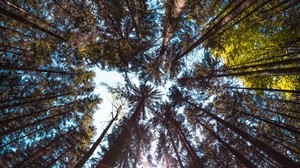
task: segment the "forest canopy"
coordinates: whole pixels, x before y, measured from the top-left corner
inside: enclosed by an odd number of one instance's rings
[[[295,168],[300,167],[300,10],[300,4],[298,0],[160,0],[1,0],[0,6],[0,167],[97,167],[101,168],[114,167],[188,167],[192,168],[217,167],[278,167]],[[103,95],[94,92],[103,80],[95,81],[95,69],[117,72],[123,76],[123,84],[115,86],[105,85],[116,100],[112,105],[111,117],[102,130],[94,126],[94,114],[100,111],[99,106],[102,102]],[[95,137],[97,131],[100,137]]]

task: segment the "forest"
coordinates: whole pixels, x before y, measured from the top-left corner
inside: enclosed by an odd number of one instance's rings
[[[256,168],[295,168],[300,167],[300,0],[295,0],[0,0],[0,168],[46,168],[55,167],[60,168],[85,167],[108,168],[112,167],[133,168],[241,168],[245,167]],[[112,86],[105,85],[115,100],[111,105],[110,118],[103,129],[97,128],[94,123],[100,122],[94,116],[103,100],[102,94],[95,93],[99,83],[106,81],[95,80],[96,69],[107,72],[116,72],[123,76],[124,83]]]

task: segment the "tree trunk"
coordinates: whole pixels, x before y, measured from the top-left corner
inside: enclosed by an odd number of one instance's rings
[[[3,29],[8,30],[21,35],[29,38],[33,38],[28,35],[24,34],[23,33],[16,30],[10,29],[12,28],[5,27],[1,25],[0,24],[0,28]]]
[[[215,74],[207,76],[204,76],[192,78],[192,79],[197,80],[199,80],[209,78],[227,77],[231,77],[236,76],[236,77],[247,76],[275,76],[292,75],[300,75],[300,67],[293,67],[289,68],[284,68],[268,69],[251,71],[239,72],[227,73],[219,74]]]
[[[253,168],[257,168],[256,167],[253,163],[243,156],[243,155],[233,148],[227,143],[219,136],[213,131],[203,124],[198,120],[198,123],[208,131],[209,131],[210,134],[215,138],[228,150],[240,161],[247,167]]]
[[[58,70],[54,70],[42,69],[36,68],[24,67],[10,66],[4,65],[0,65],[0,69],[7,70],[14,70],[27,71],[40,72],[55,73],[63,74],[68,75],[75,75],[77,74],[73,72],[69,72]]]
[[[38,129],[34,130],[34,131],[23,136],[21,136],[13,140],[12,140],[9,142],[0,146],[0,149],[5,147],[13,143],[18,141],[23,138],[27,137],[33,134],[38,132],[39,131],[43,130],[43,129],[52,127],[54,123],[55,125],[56,121],[52,122],[51,122],[47,125]]]
[[[243,87],[224,87],[230,89],[245,90],[255,90],[262,91],[275,92],[279,92],[292,93],[299,94],[300,92],[300,90],[293,90],[277,89],[261,88],[255,88],[247,87],[249,88]]]
[[[28,20],[38,19],[39,20],[48,26],[49,26],[55,29],[56,30],[61,32],[62,31],[44,19],[37,16],[27,11],[19,6],[14,4],[11,2],[7,0],[4,0],[7,5],[13,8],[21,13],[25,14],[26,16],[27,14]]]
[[[56,118],[58,116],[62,116],[62,115],[73,111],[74,110],[69,110],[67,111],[53,115],[53,116],[48,117],[35,121],[31,123],[26,124],[19,127],[4,131],[0,133],[0,137],[8,135],[20,130],[22,130],[28,127],[33,126],[42,122],[46,120],[53,119],[51,118]]]
[[[34,112],[22,115],[12,118],[4,120],[0,122],[0,125],[3,126],[6,124],[10,123],[10,122],[18,120],[24,118],[31,116],[33,116],[33,117],[38,114],[40,114],[44,112],[47,112],[49,110],[58,109],[58,108],[70,105],[74,103],[77,103],[75,102],[71,102],[73,103],[69,103],[64,105],[56,106],[41,110],[37,112]]]
[[[257,64],[253,65],[248,65],[240,67],[233,68],[229,68],[224,71],[231,71],[242,70],[246,70],[254,68],[272,67],[277,66],[288,65],[290,64],[295,65],[299,65],[300,63],[300,58],[294,58],[292,59],[288,59],[277,61],[270,62],[266,63]]]
[[[36,99],[31,100],[19,103],[8,105],[2,106],[1,105],[0,110],[9,109],[7,108],[12,108],[28,104],[41,101],[46,100],[47,100],[60,97],[70,95],[73,93],[69,92],[67,93],[65,93],[52,96],[46,96],[42,98]]]
[[[2,14],[8,17],[16,20],[20,22],[26,24],[24,25],[29,25],[36,29],[46,33],[62,41],[66,42],[67,40],[64,38],[44,28],[28,20],[27,19],[17,15],[9,11],[2,6],[1,8],[0,6],[0,14]]]
[[[139,118],[145,102],[145,98],[144,98],[140,100],[131,117],[126,123],[123,127],[123,129],[120,134],[117,138],[114,143],[104,155],[102,159],[100,161],[97,166],[97,168],[114,167],[114,166],[117,161],[126,142],[129,138],[131,134],[132,133],[130,133],[135,124],[137,123]]]
[[[117,113],[115,117],[111,120],[107,126],[103,131],[99,137],[89,150],[81,159],[76,165],[75,168],[82,168],[87,161],[91,156],[99,145],[109,129],[116,119],[117,119],[119,112],[120,111],[122,106],[120,106],[120,107],[117,111]]]
[[[201,36],[199,40],[198,40],[194,43],[178,56],[172,61],[175,62],[176,62],[183,57],[189,53],[195,48],[210,37],[213,36],[219,30],[226,25],[235,18],[241,14],[253,5],[256,1],[254,0],[246,0],[241,2],[237,5],[221,19],[216,24],[206,31],[206,33]]]
[[[187,139],[178,122],[174,119],[173,118],[173,122],[175,125],[180,134],[180,136],[182,140],[183,144],[186,148],[188,153],[191,157],[194,163],[193,162],[194,167],[200,168],[204,168],[204,164],[202,160],[201,160],[197,154],[197,153],[194,148],[191,144]]]
[[[198,110],[203,112],[220,123],[234,132],[248,141],[265,153],[273,159],[279,163],[284,167],[288,168],[292,167],[295,168],[300,167],[300,166],[299,166],[291,160],[267,145],[261,141],[257,139],[256,139],[239,128],[224,120],[211,113],[205,109],[202,108],[186,100],[183,100],[186,102],[197,109]]]
[[[41,148],[39,149],[33,153],[23,160],[14,166],[15,167],[26,167],[31,161],[36,159],[36,158],[40,156],[47,151],[49,151],[55,148],[56,144],[60,144],[60,140],[67,134],[60,134],[60,136],[56,138],[49,143],[43,147],[39,147]],[[75,130],[78,126],[74,128],[71,131]]]
[[[284,129],[295,134],[296,134],[300,135],[300,133],[299,128],[294,127],[286,124],[280,123],[273,121],[271,121],[268,119],[263,118],[250,113],[242,112],[242,114],[253,117],[254,118],[269,124],[272,125],[273,125],[279,128]]]
[[[111,16],[107,7],[104,0],[97,0],[97,4],[99,9],[104,16],[104,21],[105,21],[107,26],[111,28],[113,31],[114,29],[115,34],[120,37],[122,37],[123,36],[121,31],[115,24],[112,17]]]
[[[249,64],[253,64],[258,63],[269,61],[274,61],[274,59],[280,59],[278,58],[282,59],[284,57],[289,56],[290,59],[292,57],[289,55],[297,55],[299,53],[300,53],[300,52],[296,52],[297,53],[288,53],[275,56],[265,58],[257,59],[262,55],[258,55],[258,58],[257,56],[256,60],[244,62],[239,64],[231,65],[233,66],[228,66],[225,70],[225,72],[228,68],[230,70],[238,68],[236,69],[238,69],[242,67],[245,67],[249,65]]]
[[[174,141],[174,140],[170,131],[167,125],[166,128],[166,129],[169,135],[171,142],[172,145],[177,158],[180,166],[182,168],[184,168],[183,164],[180,158],[180,156],[177,149],[175,144]]]
[[[163,41],[161,48],[159,57],[163,57],[162,56],[166,50],[167,47],[175,32],[178,26],[180,19],[180,18],[185,7],[187,3],[187,0],[174,0],[173,3],[173,4],[170,14],[171,12],[171,16],[168,16],[169,19],[168,19],[166,28],[164,32],[164,36]]]

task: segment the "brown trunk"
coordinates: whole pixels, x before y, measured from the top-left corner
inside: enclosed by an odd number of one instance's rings
[[[56,106],[45,109],[39,111],[26,114],[22,115],[12,118],[2,121],[0,123],[2,126],[11,122],[14,121],[24,118],[31,116],[33,117],[37,115],[38,114],[42,114],[40,113],[47,112],[49,110],[51,110],[52,112],[52,110],[60,108],[66,106],[70,105],[74,103],[77,103],[75,102],[71,102],[73,103],[69,103],[64,105]]]
[[[67,93],[65,93],[52,96],[53,95],[42,97],[44,98],[35,99],[19,103],[17,103],[9,105],[2,106],[1,105],[0,110],[4,110],[5,109],[17,107],[28,104],[41,101],[46,100],[47,100],[60,97],[70,95],[73,93],[69,92]]]
[[[144,105],[145,101],[145,99],[141,99],[136,107],[134,112],[131,117],[126,123],[123,127],[123,129],[113,144],[109,149],[104,155],[102,159],[100,161],[97,166],[97,168],[114,167],[124,146],[126,142],[129,138],[131,134],[132,133],[130,133],[132,129],[136,124],[137,123]]]
[[[36,125],[46,120],[49,120],[55,118],[59,116],[63,116],[62,115],[73,111],[74,110],[69,110],[67,111],[53,115],[53,116],[48,117],[35,121],[31,123],[25,124],[19,127],[4,131],[0,133],[0,137],[2,137],[13,133],[17,131],[22,130],[28,127]]]
[[[292,58],[294,59],[289,59],[277,61],[275,61],[267,63],[258,64],[252,65],[248,65],[240,67],[234,68],[229,68],[225,70],[227,71],[231,71],[242,70],[246,70],[254,68],[256,68],[271,67],[275,66],[290,65],[288,64],[296,65],[300,64],[300,58]]]
[[[111,120],[107,126],[103,131],[99,137],[89,150],[81,159],[76,165],[75,168],[82,168],[87,161],[91,156],[99,145],[109,129],[116,119],[117,119],[119,112],[120,111],[122,106],[120,106],[120,107],[117,111],[117,113],[115,117]]]
[[[0,145],[0,149],[12,144],[13,143],[18,141],[23,138],[27,137],[33,134],[38,132],[39,131],[43,130],[43,129],[52,127],[54,123],[55,125],[56,121],[52,122],[51,122],[47,125],[38,129],[34,130],[34,131],[27,134],[23,136],[21,136],[15,139],[10,141],[10,142],[7,143],[2,145],[1,147]]]
[[[299,167],[296,163],[291,160],[267,145],[263,142],[253,137],[245,132],[239,128],[224,120],[204,109],[186,100],[183,100],[186,102],[197,109],[198,110],[203,112],[220,123],[234,132],[245,139],[251,143],[259,149],[265,153],[273,159],[279,163],[284,167],[288,168],[292,167],[296,168]]]
[[[1,25],[0,24],[0,28],[6,30],[8,30],[21,35],[29,38],[33,38],[28,35],[24,34],[23,33],[16,30],[10,29],[12,28],[5,27]]]
[[[71,152],[72,148],[74,148],[75,145],[73,145],[69,146],[67,149],[66,148],[64,152],[60,154],[57,158],[52,161],[46,166],[44,167],[47,168],[51,168],[53,164],[55,164],[58,160],[63,158],[65,154],[66,155],[70,150]]]
[[[198,123],[203,127],[215,138],[229,151],[240,161],[247,167],[253,168],[257,168],[256,167],[253,163],[243,156],[243,155],[233,148],[227,143],[219,136],[213,131],[203,124],[198,120]]]
[[[54,70],[42,69],[36,68],[24,67],[8,66],[4,65],[0,65],[0,69],[11,70],[16,70],[29,71],[40,72],[55,73],[63,74],[72,75],[76,75],[76,73],[72,72],[61,71],[59,70]]]
[[[60,144],[61,143],[60,141],[64,136],[65,138],[66,134],[61,134],[61,135],[53,140],[49,143],[43,147],[42,147],[30,155],[25,159],[20,162],[13,167],[26,167],[28,163],[29,164],[32,161],[36,159],[36,158],[40,156],[47,151],[49,151],[55,148],[56,144]],[[70,131],[76,130],[75,129],[80,126],[78,126],[74,128]]]
[[[161,48],[159,57],[163,57],[162,56],[166,50],[167,47],[175,32],[178,26],[180,19],[180,18],[187,3],[187,0],[174,0],[173,3],[173,4],[170,14],[171,12],[171,16],[168,16],[169,19],[168,19],[166,28],[164,32],[164,36],[163,41]]]
[[[180,136],[182,140],[183,144],[186,148],[188,153],[191,157],[192,158],[194,167],[200,168],[204,168],[204,164],[202,160],[201,160],[197,154],[197,153],[194,148],[191,144],[187,139],[185,135],[180,126],[176,120],[173,120],[173,122],[175,125],[180,134]]]
[[[175,144],[174,141],[174,140],[170,131],[167,125],[166,128],[166,129],[169,135],[171,142],[173,148],[179,163],[180,167],[183,168],[184,168],[184,167],[180,158],[180,156],[177,149]]]
[[[67,41],[66,39],[46,29],[28,20],[27,19],[17,15],[13,13],[2,7],[0,7],[0,14],[2,14],[6,16],[16,20],[20,22],[26,24],[24,25],[29,25],[36,29],[46,33],[56,38],[65,42]]]
[[[279,92],[292,93],[299,94],[300,92],[300,90],[293,90],[277,89],[261,88],[255,88],[247,87],[249,88],[243,87],[224,87],[229,89],[233,89],[242,90],[240,89],[245,90],[257,90],[262,91],[275,92]]]

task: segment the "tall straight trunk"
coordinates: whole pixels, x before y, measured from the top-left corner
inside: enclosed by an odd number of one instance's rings
[[[130,137],[132,128],[135,126],[138,121],[140,114],[143,109],[145,101],[145,98],[142,98],[137,105],[137,106],[130,119],[124,124],[123,129],[117,138],[114,142],[113,147],[112,145],[106,153],[105,153],[103,157],[98,164],[97,167],[98,168],[113,167],[117,161],[126,142],[129,138]]]
[[[66,149],[65,150],[65,151],[60,154],[57,158],[52,161],[46,166],[44,167],[46,168],[50,168],[59,160],[63,158],[66,154],[72,150],[72,147],[73,149],[75,145],[71,145]]]
[[[73,93],[71,92],[67,92],[69,93],[64,93],[56,95],[52,95],[43,97],[44,98],[35,99],[23,102],[13,104],[9,105],[0,106],[0,110],[4,110],[5,109],[18,107],[24,105],[33,103],[45,100],[47,100],[60,97],[70,95]]]
[[[253,64],[258,63],[269,61],[274,61],[274,59],[279,59],[279,58],[281,59],[287,56],[290,58],[294,58],[290,55],[295,55],[295,56],[300,53],[300,50],[299,52],[291,53],[287,53],[275,56],[264,58],[259,59],[259,57],[256,58],[256,60],[249,61],[238,64],[232,65],[233,66],[228,66],[225,70],[225,72],[228,68],[229,70],[236,69],[240,69],[238,68],[249,66],[249,64]],[[259,54],[258,56],[260,56]]]
[[[142,37],[139,25],[140,25],[138,16],[137,15],[137,11],[134,5],[130,4],[135,2],[133,1],[125,0],[125,2],[128,8],[131,18],[133,25],[135,29],[137,35],[139,39],[139,41]]]
[[[116,116],[112,119],[103,131],[96,141],[92,146],[86,154],[85,152],[85,154],[75,166],[75,168],[82,168],[84,165],[88,160],[94,152],[101,142],[104,137],[107,133],[107,132],[111,126],[117,118],[119,113],[120,107],[117,111],[117,112]]]
[[[287,59],[278,61],[274,61],[266,63],[257,64],[253,65],[249,65],[233,68],[229,68],[225,70],[227,71],[231,71],[242,70],[246,70],[254,68],[261,68],[268,67],[279,66],[292,64],[295,65],[299,65],[300,63],[300,58],[294,58],[290,59]]]
[[[197,80],[209,78],[227,77],[233,77],[250,76],[275,76],[292,75],[300,75],[300,67],[292,67],[290,68],[285,68],[267,69],[259,70],[240,72],[236,72],[219,74],[215,74],[207,76],[204,76],[192,78],[192,79]]]
[[[186,137],[184,132],[182,130],[178,122],[174,119],[173,118],[173,123],[176,127],[176,128],[179,132],[180,138],[181,136],[182,141],[188,152],[188,153],[191,157],[194,163],[193,162],[194,167],[200,168],[204,168],[204,164],[202,160],[201,160],[197,154],[197,153],[194,148],[191,144]]]
[[[57,73],[67,75],[75,75],[78,73],[64,71],[58,70],[41,69],[37,68],[25,67],[9,66],[5,65],[0,65],[0,69],[5,70],[14,70],[25,71],[40,72],[55,73]]]
[[[59,109],[59,108],[67,106],[72,104],[78,102],[77,100],[76,102],[74,102],[62,105],[56,106],[51,107],[46,109],[40,110],[36,112],[32,112],[27,114],[22,115],[12,118],[1,121],[0,120],[0,125],[2,126],[11,122],[14,121],[24,118],[31,116],[33,117],[37,115],[38,113],[39,115],[43,113],[43,112],[47,112],[49,110]]]
[[[44,121],[49,120],[55,118],[59,116],[61,116],[65,114],[74,111],[72,110],[67,110],[67,111],[53,115],[39,120],[35,121],[31,123],[25,124],[19,127],[3,131],[4,132],[0,132],[0,137],[8,135],[20,130],[24,129],[28,127],[36,125],[42,123]]]
[[[27,19],[17,15],[9,11],[2,6],[2,8],[0,5],[0,14],[2,14],[8,17],[16,20],[20,22],[26,24],[24,25],[29,25],[36,29],[46,33],[47,34],[56,38],[62,41],[66,42],[67,40],[59,35],[56,34],[36,24],[28,20]]]
[[[300,92],[300,90],[291,90],[281,89],[277,89],[261,88],[257,88],[247,87],[249,88],[243,87],[224,87],[230,89],[245,90],[251,90],[262,91],[275,92],[279,92],[292,93],[299,94]]]
[[[265,101],[268,102],[272,101],[272,104],[274,104],[278,105],[278,103],[281,103],[279,104],[281,106],[286,104],[293,105],[293,107],[299,105],[300,105],[300,102],[297,102],[300,100],[291,100],[277,99],[263,98],[265,99],[261,99],[261,101]],[[300,113],[300,111],[297,112]],[[288,109],[283,109],[286,110]],[[277,106],[276,108],[278,108]]]
[[[203,42],[214,35],[215,33],[230,22],[235,18],[241,14],[253,5],[256,1],[254,0],[244,0],[237,5],[230,11],[221,19],[213,26],[206,31],[206,33],[201,36],[200,39],[199,39],[189,47],[173,60],[173,62],[176,62],[183,57],[189,53],[195,48]]]
[[[246,158],[239,152],[233,148],[227,143],[219,136],[213,131],[206,126],[198,120],[197,120],[199,124],[203,127],[216,139],[229,151],[240,161],[247,167],[254,168],[256,168],[256,166],[250,161]]]
[[[251,15],[254,14],[254,13],[259,11],[259,9],[260,9],[264,6],[270,2],[272,2],[272,0],[267,0],[261,4],[253,9],[241,18],[232,24],[233,27],[237,25],[239,23],[247,18]],[[220,35],[222,34],[229,29],[228,27],[224,29],[219,33],[217,34]]]
[[[5,144],[2,144],[0,147],[0,149],[12,144],[13,143],[14,143],[20,140],[21,139],[22,139],[31,135],[47,128],[49,128],[53,127],[54,124],[58,122],[56,121],[52,122],[49,123],[49,124],[45,126],[35,130],[25,135],[19,137],[13,140],[12,140],[9,142]]]
[[[46,153],[49,152],[51,152],[61,144],[59,143],[63,143],[64,142],[53,142],[50,144],[45,147],[47,148],[41,148],[40,151],[37,152],[31,155],[27,158],[20,162],[16,165],[15,164],[14,168],[21,168],[32,167],[29,165],[33,164],[34,161],[36,161],[42,156]]]
[[[269,141],[274,141],[277,146],[278,144],[284,148],[285,149],[293,153],[295,153],[299,155],[300,155],[300,149],[298,149],[298,147],[293,143],[295,142],[290,142],[289,144],[284,136],[284,138],[274,135],[269,135],[269,136],[262,134],[258,135],[262,137],[263,137],[263,138],[268,140]]]
[[[281,105],[279,104],[277,104],[277,106],[275,105],[276,106],[272,106],[260,105],[269,109],[271,108],[275,110],[279,111],[279,110],[285,113],[294,113],[296,115],[300,113],[300,111],[299,110],[295,110],[284,108],[277,107]],[[295,106],[292,107],[295,108]]]
[[[171,16],[167,17],[168,18],[167,25],[164,32],[164,36],[161,48],[159,57],[163,57],[162,56],[166,50],[167,47],[175,32],[178,26],[180,19],[180,18],[187,3],[187,0],[173,0],[173,5],[171,9]]]
[[[261,107],[260,109],[268,112],[280,115],[286,117],[296,120],[299,120],[300,122],[300,118],[295,116],[293,116],[279,112],[280,111],[276,111],[264,108]]]
[[[21,96],[23,97],[19,96],[11,96],[7,99],[3,100],[0,99],[0,102],[1,104],[14,102],[17,100],[19,101],[23,101],[27,99],[36,98],[42,97],[55,95],[55,92],[50,93],[41,95],[33,95],[35,94],[27,96]]]
[[[60,150],[62,144],[66,144],[67,143],[66,140],[68,140],[68,136],[73,136],[74,132],[78,128],[82,125],[80,124],[78,124],[78,125],[74,127],[69,129],[67,133],[63,134],[60,134],[60,138],[56,140],[50,148],[43,149],[43,151],[33,159],[31,161],[26,164],[28,165],[23,165],[19,168],[35,167],[40,166],[41,162],[42,159],[42,161],[46,161],[43,157],[49,158],[49,157],[53,156],[53,153],[55,153],[55,150]],[[70,142],[72,147],[74,147],[74,142]],[[44,167],[46,162],[43,162],[42,165]],[[54,164],[56,162],[55,160]]]
[[[97,0],[97,3],[96,3],[98,6],[100,12],[101,10],[101,12],[104,16],[104,21],[105,21],[107,26],[111,28],[113,30],[114,30],[116,35],[120,37],[124,37],[123,36],[121,31],[114,22],[113,17],[112,19],[110,12],[109,14],[109,10],[106,5],[104,0]]]
[[[64,137],[67,135],[66,134],[62,134],[58,137],[57,137],[53,140],[43,147],[42,147],[30,155],[26,158],[22,160],[22,161],[15,165],[13,166],[16,167],[26,167],[30,162],[34,160],[45,152],[50,150],[54,148],[55,148],[56,144],[60,144],[60,140]],[[71,129],[73,130],[76,128]]]
[[[276,122],[271,120],[267,119],[261,117],[250,113],[242,112],[242,114],[253,117],[254,118],[264,122],[268,124],[273,125],[277,127],[288,131],[292,133],[300,135],[300,131],[299,131],[300,129],[296,127],[294,127],[290,125],[285,124]]]
[[[171,142],[173,148],[179,163],[180,167],[183,168],[184,168],[183,164],[180,158],[180,156],[176,147],[174,140],[170,131],[167,125],[166,128],[166,129],[170,138]]]
[[[0,25],[0,28],[5,30],[9,30],[10,31],[21,35],[29,38],[33,38],[31,37],[30,36],[18,31],[4,26]]]
[[[245,132],[239,128],[226,121],[221,118],[220,118],[207,110],[197,106],[196,104],[192,103],[185,99],[183,99],[183,100],[196,109],[202,112],[203,112],[220,123],[234,132],[245,139],[251,143],[256,147],[265,153],[273,159],[279,163],[284,167],[289,168],[291,167],[296,168],[300,167],[300,166],[291,160],[272,148],[267,145],[263,142],[253,137]]]
[[[26,49],[21,48],[12,46],[5,44],[1,43],[0,46],[1,47],[5,48],[9,48],[22,51],[26,53],[27,52],[29,51]]]
[[[221,160],[220,159],[212,149],[208,146],[206,146],[206,150],[207,149],[212,153],[215,158],[216,159],[219,165],[217,165],[216,167],[220,167],[218,166],[221,165],[222,165],[223,168],[227,168],[229,166],[226,166],[223,162],[225,161]]]
[[[37,98],[42,98],[47,96],[51,96],[55,95],[58,91],[54,92],[45,94],[37,95],[33,94],[28,96],[11,96],[7,99],[0,100],[0,102],[1,104],[8,103],[16,102],[17,100],[20,101],[26,101],[28,98],[29,100],[33,98],[39,99]]]
[[[271,11],[275,11],[273,10],[285,4],[286,3],[293,1],[294,0],[285,0],[281,2],[275,6],[274,6],[271,8],[269,8],[265,10],[260,12],[259,15],[266,15],[264,14],[270,11],[273,12]],[[289,8],[289,7],[299,3],[299,2],[300,1],[296,0],[295,1],[289,4],[288,6],[281,10],[279,11],[281,12],[286,9]],[[278,9],[277,11],[279,12]]]
[[[13,8],[17,11],[26,15],[27,15],[29,21],[30,20],[37,19],[39,20],[48,26],[49,26],[55,29],[56,30],[61,32],[62,31],[44,19],[37,16],[27,11],[25,11],[27,10],[23,8],[15,4],[14,4],[8,0],[4,0],[5,3],[9,6]]]

